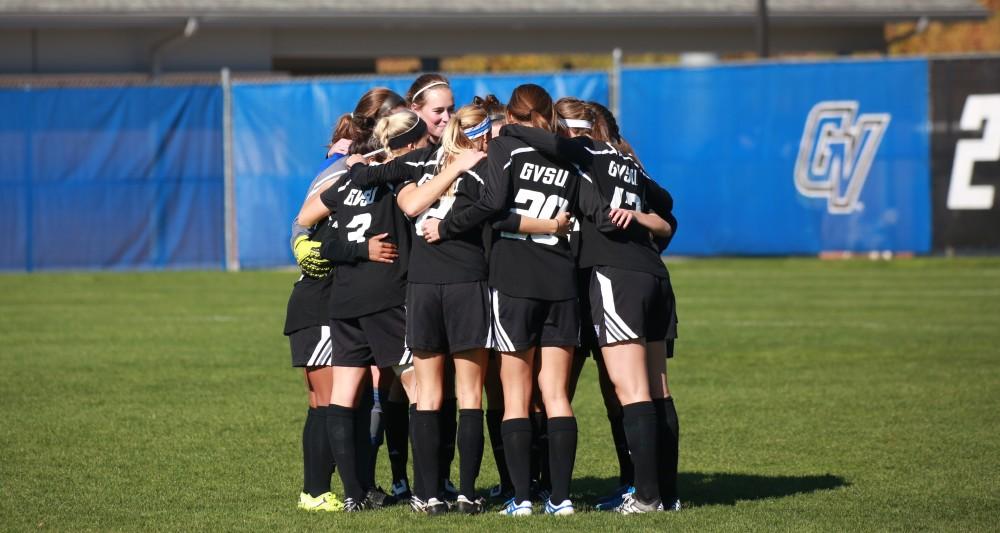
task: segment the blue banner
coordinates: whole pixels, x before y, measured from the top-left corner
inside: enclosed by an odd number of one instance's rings
[[[236,185],[238,248],[241,268],[260,268],[294,263],[288,244],[290,223],[299,210],[307,188],[325,155],[332,128],[340,114],[352,111],[360,97],[372,87],[385,86],[404,96],[414,77],[395,77],[352,80],[271,84],[237,84],[233,86],[234,173]],[[544,87],[556,98],[570,95],[607,103],[607,76],[603,73],[559,73],[561,74],[459,75],[449,77],[457,108],[468,103],[475,97],[492,93],[505,102],[515,87],[524,83],[535,83]]]
[[[102,268],[221,268],[224,255],[222,213],[223,173],[221,125],[221,91],[216,87],[137,87],[120,88],[0,90],[0,107],[6,114],[0,125],[0,219],[5,230],[0,241],[0,268],[7,270]]]
[[[621,116],[622,129],[650,173],[674,195],[680,230],[671,245],[670,253],[696,255],[737,254],[812,254],[824,251],[888,251],[926,253],[930,247],[930,198],[928,122],[928,63],[924,60],[885,61],[881,60],[791,64],[769,64],[699,68],[627,69],[623,72]]]

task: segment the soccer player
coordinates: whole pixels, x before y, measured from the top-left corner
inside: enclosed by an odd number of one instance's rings
[[[529,416],[533,387],[534,361],[537,353],[542,362],[537,378],[548,420],[549,445],[552,457],[552,493],[544,508],[547,514],[568,515],[575,511],[568,494],[577,443],[577,425],[568,398],[568,379],[575,346],[579,335],[573,258],[564,235],[534,235],[506,230],[491,248],[489,282],[491,288],[495,348],[501,353],[500,373],[504,396],[504,418],[502,425],[505,454],[515,494],[503,511],[506,515],[527,515],[533,513],[530,495],[530,453],[532,429]],[[543,155],[524,142],[503,135],[490,143],[485,188],[480,200],[461,211],[455,210],[439,223],[432,219],[424,223],[424,237],[431,242],[453,238],[508,210],[541,220],[577,209],[579,178],[573,168],[549,156]],[[543,88],[529,84],[516,87],[507,104],[507,121],[543,130],[554,131],[556,118],[551,98]]]
[[[368,366],[373,362],[382,369],[399,373],[408,394],[413,395],[410,372],[405,372],[411,357],[404,345],[404,294],[409,242],[407,223],[395,204],[395,189],[387,186],[360,190],[347,181],[325,190],[317,200],[308,201],[298,216],[301,222],[310,223],[332,213],[338,228],[337,237],[347,242],[364,242],[367,238],[384,233],[398,246],[398,257],[392,264],[376,263],[358,263],[335,269],[329,309],[333,357],[333,393],[328,415],[328,425],[334,455],[337,459],[345,489],[345,511],[355,511],[366,507],[379,508],[385,503],[370,480],[364,480],[358,471],[358,463],[367,464],[366,446],[369,426],[361,423],[365,413],[358,406],[358,394],[363,391]],[[414,113],[405,111],[381,119],[375,129],[376,136],[393,155],[405,153],[426,143],[426,126]],[[375,141],[370,139],[353,144],[352,152],[368,149]]]
[[[659,243],[672,236],[676,221],[670,213],[672,201],[644,171],[632,154],[607,142],[595,139],[594,126],[596,119],[594,107],[575,99],[564,99],[556,106],[560,116],[561,132],[576,142],[559,143],[557,138],[526,128],[512,128],[510,134],[548,152],[571,158],[593,180],[580,187],[597,189],[602,201],[610,202],[609,220],[620,229],[610,231],[603,221],[585,217],[581,221],[582,244],[580,266],[593,269],[590,284],[591,315],[602,354],[602,363],[622,405],[624,430],[634,470],[635,490],[625,494],[615,511],[625,514],[652,512],[663,508],[662,494],[667,508],[676,509],[676,418],[666,381],[667,340],[677,336],[674,297],[667,270],[660,257]],[[605,126],[617,136],[617,124],[603,116]],[[657,213],[648,212],[651,205]]]

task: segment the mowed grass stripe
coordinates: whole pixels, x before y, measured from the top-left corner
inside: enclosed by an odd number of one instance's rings
[[[280,334],[293,272],[218,273],[214,272],[0,275],[0,451],[0,521],[7,530],[302,530],[306,529],[425,530],[709,530],[992,530],[999,515],[1000,427],[1000,259],[821,262],[807,259],[723,259],[668,262],[679,301],[681,339],[669,368],[682,426],[681,494],[690,507],[681,513],[628,518],[588,512],[564,520],[540,516],[515,521],[496,516],[426,519],[401,508],[356,516],[303,514],[293,507],[301,483],[300,438],[305,406],[301,374],[288,368],[287,340]],[[573,493],[582,505],[613,487],[617,470],[593,366],[588,363],[574,406],[582,427]],[[488,448],[479,485],[484,489],[497,481]],[[388,464],[383,453],[378,479],[388,485]]]

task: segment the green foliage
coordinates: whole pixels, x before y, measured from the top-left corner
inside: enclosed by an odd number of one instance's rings
[[[670,371],[682,426],[681,491],[688,508],[680,513],[624,517],[586,512],[570,518],[419,517],[402,508],[358,515],[306,514],[294,508],[301,481],[301,427],[306,407],[302,376],[289,367],[288,343],[281,334],[286,298],[297,272],[210,273],[48,274],[0,276],[0,522],[5,530],[265,530],[396,531],[400,530],[543,531],[560,529],[685,531],[993,530],[1000,515],[1000,442],[1000,260],[990,259],[830,262],[770,259],[689,261],[669,264],[679,300],[681,335]],[[587,365],[574,406],[582,423],[573,494],[581,505],[612,488],[617,469],[592,364]],[[484,489],[497,480],[488,448],[479,485]],[[379,478],[388,484],[388,465],[383,452]]]

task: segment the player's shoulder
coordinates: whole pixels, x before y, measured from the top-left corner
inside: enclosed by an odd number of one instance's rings
[[[483,184],[487,171],[488,160],[484,158],[477,163],[470,169],[465,172],[463,177],[471,178],[476,183]]]

